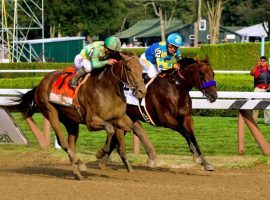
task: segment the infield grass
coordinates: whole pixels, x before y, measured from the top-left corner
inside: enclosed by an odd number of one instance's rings
[[[237,148],[237,117],[199,117],[194,117],[195,127],[195,132],[198,143],[203,153],[208,156],[225,156],[229,155],[234,156],[238,155]],[[166,128],[156,127],[143,123],[143,125],[147,132],[150,139],[156,150],[157,154],[186,155],[191,155],[188,149],[187,143],[179,133]],[[79,138],[77,143],[79,153],[86,154],[92,154],[102,147],[106,138],[106,134],[105,131],[89,132],[84,125],[81,125]],[[251,134],[247,128],[245,128],[245,155],[262,155],[262,152]],[[39,147],[33,135],[27,125],[25,121],[21,119],[21,115],[18,113],[13,113],[14,117],[28,139],[32,148],[39,148]],[[263,125],[263,119],[260,119],[258,123],[259,128],[263,132],[266,139],[270,142],[270,126]],[[125,138],[128,153],[132,153],[132,134],[128,133]],[[38,124],[42,125],[42,118],[40,114],[35,114],[34,118]],[[51,129],[51,144],[54,145],[54,133]],[[14,148],[14,145],[0,145],[6,148]],[[23,146],[19,146],[15,146],[26,151],[27,147]],[[144,150],[142,148],[140,152],[144,154]]]

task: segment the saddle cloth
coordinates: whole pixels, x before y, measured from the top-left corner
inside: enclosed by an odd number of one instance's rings
[[[142,99],[141,102],[135,97],[130,89],[124,89],[124,94],[126,98],[126,101],[128,105],[134,105],[138,106],[139,109],[141,114],[145,121],[146,122],[150,123],[155,126],[156,126],[154,122],[148,112],[146,107],[145,98]],[[154,76],[146,85],[146,88],[152,83],[155,78]]]
[[[74,76],[75,72],[75,68],[73,67],[67,67],[63,72],[56,80],[53,85],[52,90],[49,97],[49,101],[57,104],[72,107],[79,107],[78,103],[77,102],[77,92],[80,85],[77,87],[75,91],[69,86],[69,80]]]

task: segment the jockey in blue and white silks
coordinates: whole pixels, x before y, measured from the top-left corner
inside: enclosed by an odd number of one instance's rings
[[[179,48],[182,44],[182,38],[179,34],[175,33],[169,35],[166,42],[161,42],[155,43],[148,47],[145,53],[141,55],[140,60],[140,62],[143,67],[143,72],[148,74],[149,78],[155,77],[162,70],[166,70],[172,68],[179,68],[179,64],[177,62],[181,57],[181,53]]]

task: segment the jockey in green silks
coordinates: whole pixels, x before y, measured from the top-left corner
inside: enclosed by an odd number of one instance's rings
[[[117,54],[120,51],[121,47],[121,43],[119,38],[117,37],[111,36],[107,38],[106,37],[105,42],[101,41],[97,41],[90,44],[81,50],[80,54],[78,54],[75,58],[74,62],[76,70],[76,72],[75,76],[71,79],[69,83],[70,87],[74,89],[75,90],[77,85],[80,78],[86,74],[97,68],[101,68],[107,65],[112,65],[116,63],[118,61],[115,59],[108,59],[109,56]]]

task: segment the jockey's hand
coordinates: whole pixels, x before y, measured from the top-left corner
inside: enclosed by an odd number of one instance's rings
[[[108,62],[109,65],[113,65],[118,62],[117,61],[116,59],[109,59]]]
[[[180,69],[180,67],[179,63],[175,63],[174,65],[173,63],[173,68],[176,69]]]

